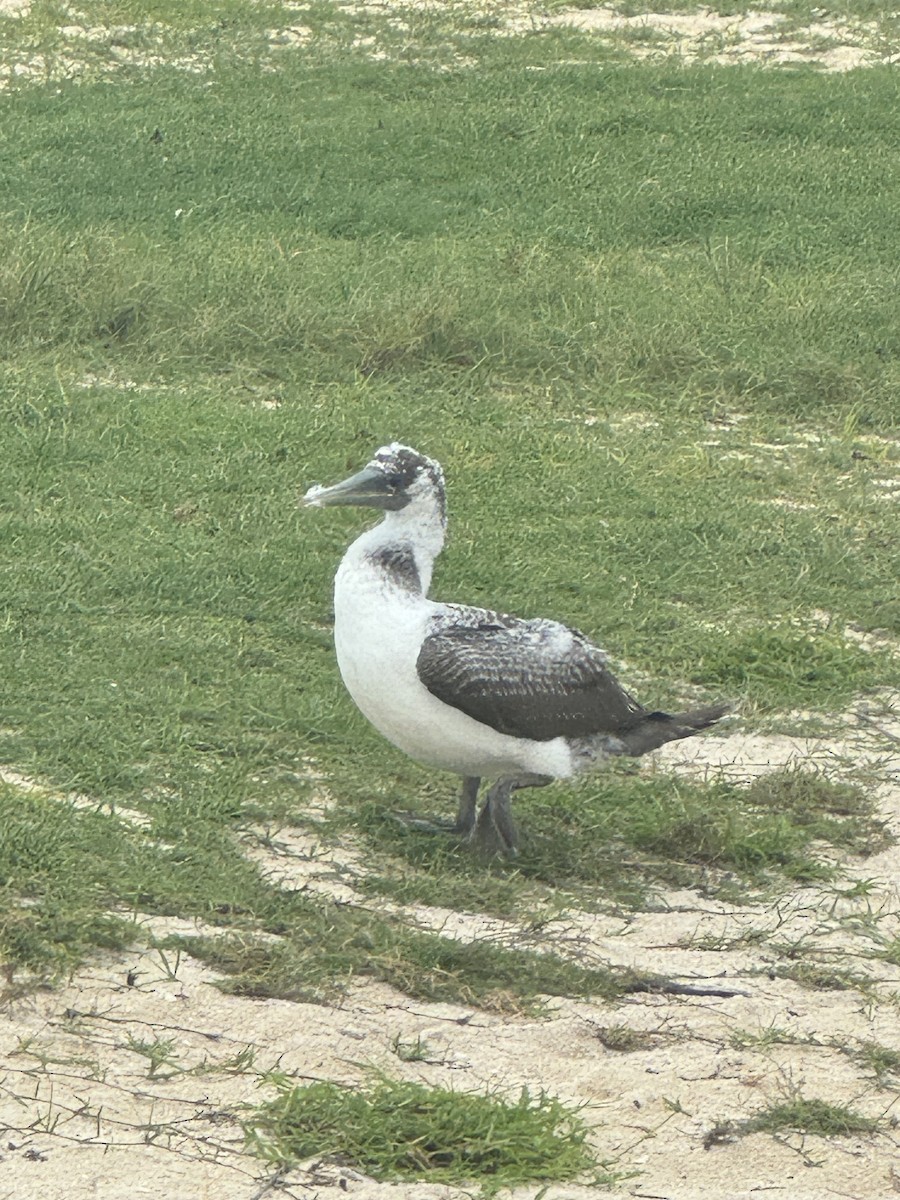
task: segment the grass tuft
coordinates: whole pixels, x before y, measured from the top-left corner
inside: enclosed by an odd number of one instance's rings
[[[652,1048],[658,1044],[659,1036],[649,1031],[637,1030],[622,1024],[607,1026],[593,1026],[594,1034],[604,1047],[611,1051],[619,1053],[631,1053]]]
[[[504,1187],[545,1180],[564,1181],[589,1171],[595,1164],[585,1143],[587,1130],[578,1114],[544,1092],[533,1098],[525,1088],[514,1103],[495,1095],[477,1095],[382,1078],[364,1090],[323,1082],[296,1087],[289,1079],[276,1080],[277,1097],[263,1104],[247,1124],[251,1147],[269,1161],[283,1166],[315,1156],[334,1157],[379,1180],[418,1180],[448,1183],[478,1182],[487,1196]]]
[[[462,942],[412,930],[396,922],[348,913],[329,922],[323,909],[321,921],[293,931],[291,938],[263,941],[250,937],[170,938],[163,944],[187,951],[226,976],[219,986],[233,994],[315,1001],[333,997],[345,980],[354,974],[381,980],[410,995],[431,1001],[454,1002],[512,1015],[535,1010],[544,995],[574,995],[610,998],[623,994],[634,984],[634,976],[600,966],[589,968],[552,954],[511,949],[490,940]]]
[[[856,989],[865,992],[871,988],[871,981],[867,975],[844,968],[835,967],[812,961],[799,961],[780,965],[774,969],[774,977],[788,979],[813,991],[844,991]]]
[[[900,1078],[900,1050],[871,1041],[861,1043],[848,1053],[864,1068],[873,1072],[880,1086],[895,1086]]]
[[[760,810],[781,813],[796,827],[807,831],[810,841],[823,841],[858,855],[869,856],[884,850],[892,842],[887,823],[879,817],[872,797],[859,785],[827,779],[813,771],[797,766],[791,766],[780,771],[770,772],[760,776],[751,783],[746,794],[747,804]]]
[[[848,1106],[832,1104],[822,1100],[797,1097],[782,1103],[774,1105],[742,1124],[742,1133],[796,1131],[807,1135],[830,1136],[846,1136],[876,1132],[881,1124],[877,1119],[866,1117],[856,1112]]]

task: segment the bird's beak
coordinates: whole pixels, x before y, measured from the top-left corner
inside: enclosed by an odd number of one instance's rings
[[[349,478],[330,487],[315,485],[308,490],[300,502],[305,506],[317,506],[321,507],[353,505],[383,509],[396,509],[405,506],[407,498],[390,483],[388,475],[377,467],[367,466]]]

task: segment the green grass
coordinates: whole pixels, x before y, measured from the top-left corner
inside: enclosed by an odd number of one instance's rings
[[[545,1180],[563,1181],[583,1174],[596,1165],[585,1143],[587,1130],[580,1117],[554,1097],[542,1093],[534,1098],[524,1089],[516,1102],[508,1102],[499,1096],[453,1091],[382,1078],[363,1090],[323,1082],[297,1086],[287,1078],[276,1080],[278,1094],[247,1121],[251,1146],[270,1161],[282,1165],[314,1157],[335,1157],[379,1180],[419,1180],[437,1183],[480,1183],[482,1195],[492,1195],[501,1188]]]
[[[848,1105],[835,1104],[815,1098],[807,1098],[797,1094],[782,1102],[773,1103],[751,1118],[740,1121],[723,1120],[719,1122],[704,1135],[704,1148],[708,1150],[717,1145],[732,1142],[737,1138],[759,1133],[778,1135],[796,1133],[806,1136],[829,1137],[845,1137],[876,1134],[883,1126],[882,1120],[865,1116]]]
[[[94,947],[121,948],[147,939],[139,925],[143,914],[195,916],[224,929],[220,936],[165,938],[159,946],[187,951],[221,974],[223,989],[241,995],[330,1002],[353,976],[378,978],[411,995],[430,1000],[464,1003],[506,1013],[530,1009],[545,995],[577,995],[611,999],[630,992],[642,977],[631,972],[581,964],[552,954],[510,949],[494,939],[460,943],[351,907],[335,908],[299,892],[272,887],[242,855],[228,832],[228,812],[197,812],[190,823],[173,824],[163,813],[145,830],[113,815],[81,810],[55,799],[8,788],[0,790],[4,835],[0,843],[0,879],[3,883],[3,915],[0,921],[0,948],[7,960],[27,968],[39,979],[65,974]],[[477,898],[480,883],[465,861],[458,870]],[[491,907],[489,886],[480,900],[459,901],[459,908]],[[522,901],[530,892],[509,884],[509,895]],[[421,876],[434,875],[434,867],[425,863]],[[615,894],[611,873],[606,886]],[[563,877],[572,886],[572,869]]]
[[[729,1044],[736,1049],[753,1049],[768,1050],[777,1045],[820,1044],[812,1037],[804,1037],[782,1027],[771,1025],[755,1031],[739,1028],[734,1030],[729,1039]]]
[[[594,1027],[593,1032],[604,1048],[613,1052],[627,1054],[650,1050],[659,1044],[659,1034],[642,1030],[635,1030],[624,1024],[617,1024],[612,1026]]]
[[[157,942],[161,949],[187,950],[223,976],[223,988],[236,994],[319,1002],[332,1002],[354,976],[381,979],[414,996],[511,1012],[533,1007],[545,994],[611,997],[625,993],[639,977],[633,973],[580,965],[551,955],[514,950],[489,940],[460,943],[349,907],[337,908],[296,891],[273,887],[241,854],[222,817],[206,814],[177,829],[162,822],[144,831],[114,816],[81,810],[55,799],[4,787],[0,789],[0,900],[0,955],[14,968],[26,968],[35,980],[53,980],[72,970],[93,948],[120,948],[149,940],[139,924],[144,914],[195,916],[226,929],[220,937],[171,937]]]
[[[900,965],[900,938],[895,938],[878,942],[878,949],[874,951],[874,956],[895,966]]]
[[[88,9],[75,10],[57,0],[32,0],[26,12],[13,18],[0,18],[0,79],[7,74],[11,65],[21,68],[9,77],[9,86],[16,87],[35,81],[42,83],[71,79],[88,82],[167,62],[180,63],[199,73],[220,69],[236,61],[260,61],[269,47],[269,31],[294,23],[295,15],[277,0],[218,0],[214,6],[202,0],[153,0],[138,5],[128,0],[93,0]]]
[[[733,887],[736,877],[759,887],[779,880],[813,881],[834,878],[836,867],[821,851],[824,844],[862,855],[875,853],[891,842],[883,821],[874,814],[874,800],[859,788],[793,769],[769,774],[747,788],[725,782],[700,784],[661,775],[637,777],[631,768],[612,768],[600,777],[568,790],[559,787],[519,794],[515,803],[525,842],[513,866],[491,873],[448,840],[399,826],[393,814],[409,793],[409,784],[393,785],[376,804],[360,785],[360,805],[334,812],[332,829],[362,828],[384,857],[370,862],[370,873],[360,882],[363,890],[399,900],[467,910],[486,910],[505,916],[521,915],[523,881],[537,887],[534,898],[551,896],[553,887],[577,891],[583,904],[586,887],[624,904],[640,902],[653,882],[706,888]],[[436,796],[423,802],[423,811],[434,810]]]
[[[333,999],[341,983],[355,975],[379,979],[412,996],[430,1001],[468,1004],[491,1011],[507,1013],[538,1012],[542,995],[574,995],[610,999],[635,990],[634,985],[649,981],[638,973],[601,967],[589,968],[551,954],[509,949],[496,940],[486,939],[463,943],[375,919],[329,922],[329,911],[323,908],[275,943],[228,935],[220,938],[172,937],[162,945],[184,949],[223,974],[222,989],[232,994],[312,1002]]]
[[[879,0],[836,0],[825,8],[816,4],[813,0],[762,0],[751,9],[755,12],[772,12],[773,18],[784,15],[793,26],[801,28],[826,18],[835,21],[849,20],[878,21],[895,15],[895,10]],[[656,13],[695,12],[701,7],[693,0],[657,0],[650,6],[640,0],[617,0],[610,6],[623,15],[641,15],[651,11]],[[712,7],[715,12],[723,16],[744,15],[750,6],[740,0],[718,0]],[[606,6],[604,0],[580,0],[574,4],[565,3],[565,7],[588,9]]]
[[[639,65],[576,33],[496,39],[482,21],[451,36],[443,15],[411,17],[410,33],[318,4],[299,16],[272,4],[157,3],[124,40],[136,53],[198,56],[203,70],[118,62],[111,36],[82,47],[84,73],[71,71],[72,42],[53,3],[35,3],[28,18],[0,21],[0,56],[8,64],[43,55],[44,73],[17,75],[0,95],[0,540],[0,760],[89,799],[144,811],[149,829],[11,789],[1,849],[4,949],[15,961],[52,974],[98,945],[124,945],[142,911],[201,916],[251,943],[247,957],[206,945],[234,985],[263,994],[321,995],[354,972],[375,972],[421,994],[483,997],[607,986],[564,965],[487,958],[343,914],[332,934],[309,899],[277,891],[243,860],[231,835],[247,821],[304,821],[320,774],[345,814],[331,828],[362,830],[378,866],[367,887],[406,899],[515,914],[552,902],[554,887],[594,889],[596,901],[641,902],[648,882],[819,878],[818,841],[863,853],[881,836],[866,805],[842,813],[824,793],[780,797],[622,774],[516,799],[528,841],[517,869],[485,872],[384,822],[390,807],[451,810],[453,783],[409,765],[366,726],[339,686],[328,630],[332,571],[359,515],[298,513],[294,500],[312,481],[336,479],[393,436],[437,455],[449,471],[453,537],[438,571],[437,594],[565,620],[600,638],[649,705],[672,705],[698,695],[736,700],[747,723],[797,707],[835,717],[862,692],[886,687],[896,672],[887,651],[863,651],[843,629],[900,631],[898,541],[888,485],[899,478],[895,79],[888,69],[838,76]],[[352,38],[373,28],[414,48],[376,63]],[[273,48],[266,31],[293,21],[314,31],[308,48]],[[92,5],[91,22],[134,23],[134,5]],[[260,930],[285,939],[277,951],[253,940]],[[319,967],[309,949],[317,937],[330,947]]]
[[[880,1123],[877,1119],[865,1117],[848,1106],[836,1105],[817,1099],[809,1099],[798,1096],[783,1103],[773,1105],[742,1125],[743,1133],[795,1131],[815,1136],[847,1136],[877,1132]]]
[[[843,991],[855,989],[865,992],[871,989],[871,978],[860,972],[811,961],[796,961],[777,966],[774,970],[775,977],[789,979],[813,991]]]
[[[847,1051],[863,1068],[870,1071],[874,1074],[879,1086],[896,1088],[900,1075],[900,1050],[886,1046],[874,1041],[866,1041]]]

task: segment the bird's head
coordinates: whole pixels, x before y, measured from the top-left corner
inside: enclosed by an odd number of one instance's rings
[[[313,485],[302,498],[303,505],[326,507],[350,505],[375,508],[391,513],[403,510],[436,511],[443,526],[446,522],[444,480],[442,469],[436,461],[407,446],[394,442],[379,449],[363,469],[341,482],[331,486]]]

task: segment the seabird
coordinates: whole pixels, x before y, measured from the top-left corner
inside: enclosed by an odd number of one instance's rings
[[[334,591],[335,647],[341,676],[356,705],[381,734],[417,762],[464,777],[455,830],[486,852],[515,853],[518,841],[509,801],[514,791],[577,775],[614,755],[639,756],[670,741],[690,736],[716,722],[729,708],[719,704],[673,715],[644,708],[614,679],[605,653],[579,632],[553,620],[521,618],[479,608],[435,601],[428,597],[434,563],[444,544],[447,524],[444,477],[439,463],[396,441],[379,449],[364,469],[332,487],[311,486],[302,503],[322,507],[353,505],[381,510],[384,518],[353,541],[336,572]],[[475,815],[482,778],[492,781],[480,812]]]

